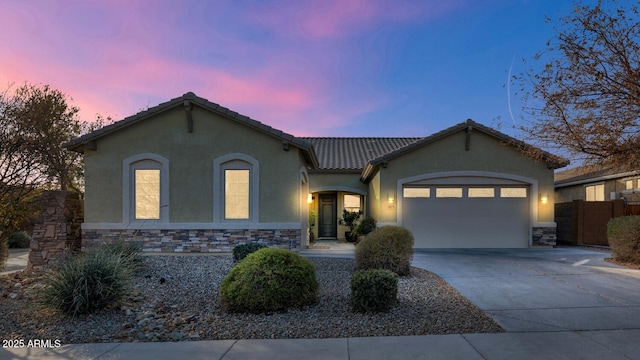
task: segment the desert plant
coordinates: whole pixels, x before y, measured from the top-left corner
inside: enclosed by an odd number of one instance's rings
[[[248,255],[245,259],[232,268],[231,272],[223,279],[220,289],[221,302],[227,311],[236,312],[263,313],[285,311],[290,308],[305,306],[315,301],[318,285],[314,266],[312,262],[296,253],[284,249],[272,248],[265,248]]]
[[[141,252],[142,247],[141,244],[129,242],[119,238],[104,244],[100,247],[100,250],[119,256],[122,264],[129,267],[133,271],[137,271],[144,268],[144,257]]]
[[[398,275],[391,271],[384,269],[371,269],[367,270],[359,270],[354,273],[351,280],[351,300],[353,312],[374,312],[389,311],[397,300],[397,293]]]
[[[126,293],[131,277],[131,268],[122,262],[122,257],[109,251],[100,250],[71,256],[56,268],[49,271],[46,276],[40,299],[41,303],[48,307],[60,310],[65,313],[74,316],[93,312],[97,310],[118,302]]]
[[[242,261],[245,257],[254,252],[267,247],[266,245],[259,243],[251,243],[247,244],[241,244],[234,247],[233,252],[233,257],[235,262]]]
[[[31,238],[27,232],[23,231],[16,231],[18,232],[14,232],[9,236],[8,240],[8,244],[9,248],[29,248],[30,246]]]
[[[410,271],[413,252],[413,245],[414,239],[412,233],[405,228],[397,226],[384,226],[374,230],[366,236],[364,240],[357,245],[355,250],[356,270],[373,269],[387,269],[401,276],[410,275]]]
[[[625,216],[611,219],[608,224],[607,229],[607,236],[612,255],[616,260],[640,264],[640,216]]]

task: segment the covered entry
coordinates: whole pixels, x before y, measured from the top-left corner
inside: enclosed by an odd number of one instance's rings
[[[415,248],[527,248],[529,244],[531,222],[530,217],[531,211],[530,206],[531,186],[525,183],[503,179],[479,178],[446,178],[402,184],[402,193],[401,224],[413,232],[415,239]]]

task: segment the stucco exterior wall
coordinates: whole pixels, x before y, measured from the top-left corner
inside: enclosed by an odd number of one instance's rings
[[[598,181],[591,183],[575,185],[557,188],[555,192],[556,198],[556,202],[560,203],[565,202],[570,202],[574,200],[586,200],[586,194],[585,187],[587,186],[600,184],[604,183],[604,200],[611,200],[610,193],[615,192],[617,197],[615,198],[619,198],[625,189],[624,181],[621,179],[608,179],[610,180]]]
[[[381,167],[379,172],[374,179],[380,184],[370,184],[370,191],[375,186],[379,196],[376,220],[383,223],[393,223],[397,221],[397,206],[388,202],[388,194],[392,194],[396,201],[401,194],[397,194],[397,180],[426,173],[462,171],[483,171],[497,173],[511,174],[529,178],[536,179],[538,183],[537,193],[529,195],[538,199],[541,193],[546,193],[549,199],[546,204],[541,204],[538,200],[537,213],[537,222],[553,222],[553,197],[554,191],[553,170],[548,169],[546,163],[536,162],[519,151],[505,144],[492,137],[476,131],[472,133],[469,152],[465,150],[466,133],[462,132],[455,133],[391,160],[385,168]]]
[[[304,164],[298,148],[291,146],[289,151],[284,151],[280,140],[195,106],[192,110],[195,131],[188,133],[185,110],[179,107],[160,113],[153,117],[129,126],[126,130],[107,135],[97,140],[97,151],[87,150],[85,154],[86,203],[85,218],[86,223],[123,223],[123,183],[123,159],[140,153],[154,153],[169,160],[169,223],[211,223],[214,218],[214,158],[232,153],[243,153],[255,159],[259,162],[259,223],[300,223],[300,169]]]

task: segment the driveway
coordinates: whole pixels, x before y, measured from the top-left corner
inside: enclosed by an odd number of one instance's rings
[[[602,260],[610,255],[604,252],[567,248],[551,249],[495,249],[461,250],[455,249],[415,251],[413,265],[436,273],[490,316],[509,332],[594,330],[640,329],[640,270],[631,270],[610,264]]]

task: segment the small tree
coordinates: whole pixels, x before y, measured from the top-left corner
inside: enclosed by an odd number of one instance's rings
[[[547,49],[534,56],[535,63],[543,63],[542,68],[529,70],[515,78],[521,85],[525,110],[533,121],[522,127],[528,140],[542,147],[566,150],[573,158],[582,159],[588,164],[600,164],[621,168],[637,168],[640,164],[640,64],[640,23],[638,17],[638,4],[634,2],[620,2],[614,1],[607,2],[599,1],[594,5],[583,5],[577,2],[573,13],[560,19],[560,27],[555,38],[549,41]]]
[[[354,211],[350,211],[343,209],[342,217],[339,220],[339,224],[349,227],[349,235],[347,236],[347,240],[351,240],[351,236],[354,235],[354,228],[356,227],[357,223],[356,223],[362,214],[362,211],[360,210],[356,212]]]

